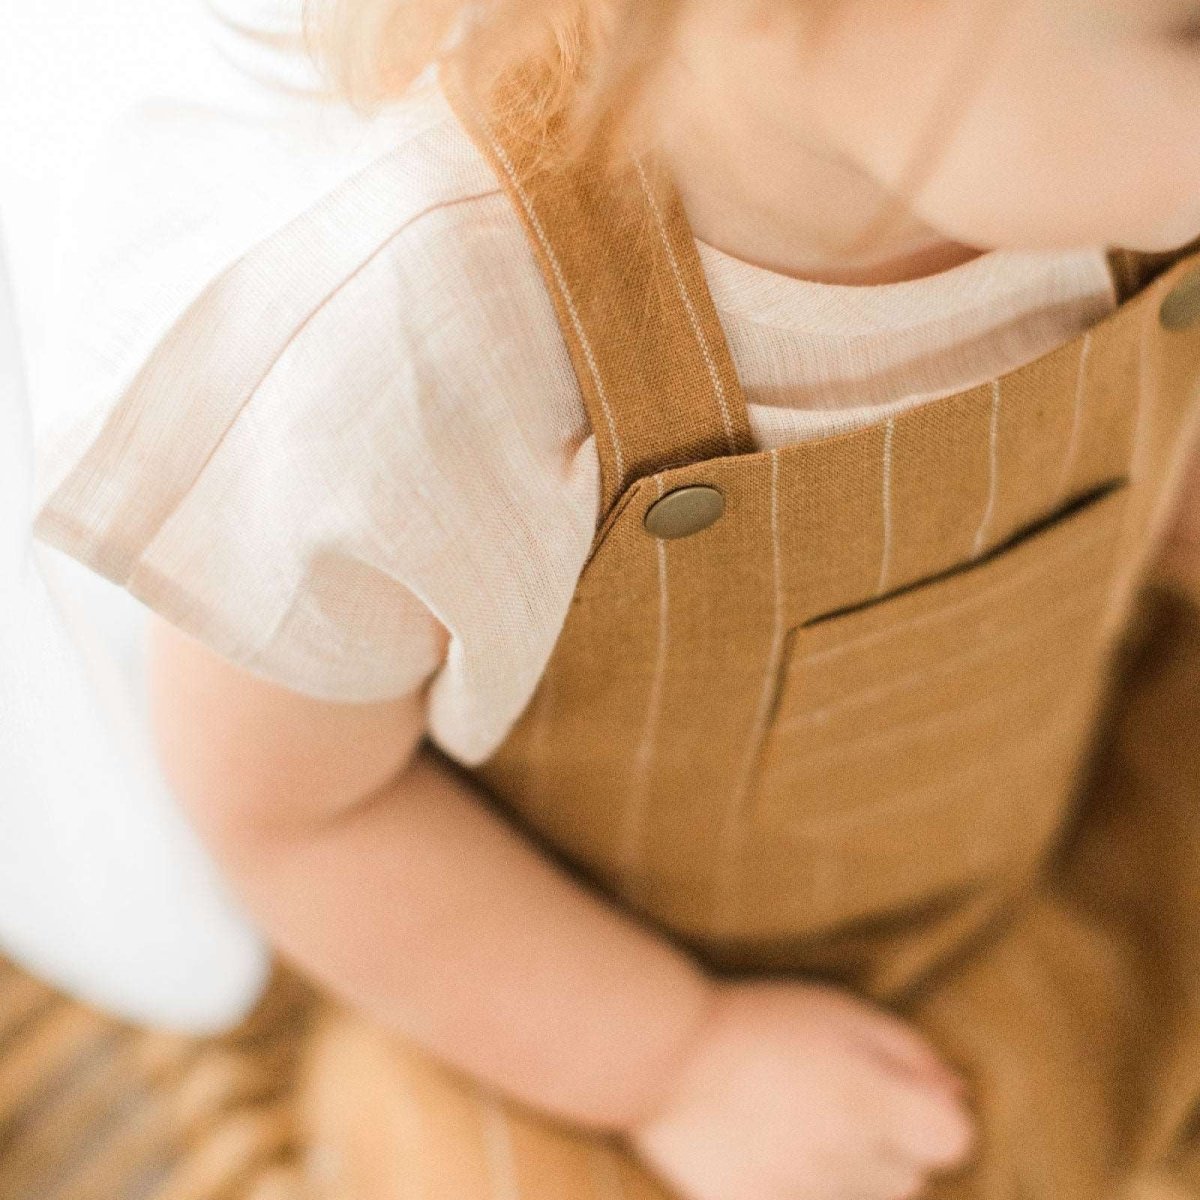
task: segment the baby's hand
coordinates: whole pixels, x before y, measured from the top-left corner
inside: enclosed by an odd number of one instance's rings
[[[915,1028],[885,1010],[828,984],[747,981],[720,985],[707,1030],[682,1071],[664,1108],[629,1132],[634,1149],[689,1200],[898,1200],[919,1195],[930,1172],[963,1162],[974,1137],[973,1122],[962,1101],[963,1085]]]

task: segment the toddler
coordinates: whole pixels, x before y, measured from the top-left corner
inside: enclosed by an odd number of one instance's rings
[[[1154,552],[1194,594],[1197,504],[1184,478],[1195,417],[1200,293],[1189,243],[1200,235],[1200,49],[1195,12],[1180,0],[338,0],[307,15],[342,96],[377,105],[369,120],[327,96],[320,136],[293,154],[284,122],[271,146],[290,187],[286,218],[256,200],[275,164],[173,152],[170,121],[137,146],[179,197],[173,221],[159,192],[92,200],[140,231],[96,270],[76,368],[86,412],[45,445],[35,533],[122,585],[152,608],[149,674],[156,745],[172,787],[276,947],[347,1004],[347,1020],[384,1031],[389,1086],[416,1130],[403,1153],[383,1125],[371,1152],[424,1195],[679,1196],[694,1200],[896,1200],[925,1193],[1093,1199],[1180,1127],[1200,1079],[1165,1069],[1143,1141],[1129,1040],[1154,1012],[1105,918],[1110,878],[1091,859],[1081,892],[1041,890],[1072,815],[1119,632]],[[362,1197],[409,1193],[363,1182],[348,1135],[340,1166]],[[214,231],[233,198],[241,218],[236,246]]]

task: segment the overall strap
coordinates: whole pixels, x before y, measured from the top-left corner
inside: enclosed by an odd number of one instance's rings
[[[458,117],[492,165],[521,218],[552,297],[594,431],[600,466],[600,524],[631,482],[665,468],[754,450],[744,396],[706,283],[693,237],[677,193],[656,161],[631,159],[627,175],[616,176],[588,156],[564,169],[543,154],[560,136],[561,120],[536,116],[543,107],[532,71],[523,67],[511,71],[497,88],[485,115],[449,69],[442,73],[445,92]]]

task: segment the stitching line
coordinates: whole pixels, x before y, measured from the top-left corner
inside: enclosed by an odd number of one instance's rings
[[[591,347],[559,261],[533,206],[532,201],[522,184],[509,157],[478,110],[472,106],[483,131],[508,176],[547,257],[587,363],[608,427],[618,476],[613,487],[619,492],[623,488],[625,476],[624,457],[617,429],[602,378]]]
[[[895,419],[891,416],[887,422],[884,442],[883,457],[882,508],[883,532],[880,572],[875,595],[880,596],[885,590],[890,567],[892,534],[892,506],[891,502],[892,448]]]
[[[998,467],[997,458],[998,425],[1001,397],[1001,384],[999,378],[992,383],[992,403],[989,442],[989,488],[986,506],[975,536],[973,548],[973,557],[977,557],[982,553],[986,533],[992,519],[996,500]]]
[[[1013,589],[1017,586],[1042,577],[1057,569],[1062,569],[1110,535],[1110,529],[1100,529],[1066,551],[1063,559],[1035,562],[1009,578],[963,599],[860,636],[847,642],[842,642],[806,656],[798,661],[809,666],[821,662],[881,640],[889,639],[902,632],[953,616]]]
[[[1089,328],[1083,336],[1077,372],[1073,418],[1071,431],[1055,496],[1060,500],[1065,496],[1074,467],[1077,455],[1082,412],[1085,396],[1085,374],[1092,341],[1092,332]]]
[[[730,455],[736,451],[731,419],[724,387],[689,293],[685,286],[676,256],[667,236],[663,216],[649,185],[640,159],[636,159],[636,166],[642,189],[654,215],[656,227],[668,258],[679,294],[685,306],[693,332],[705,361],[721,413]]]
[[[656,656],[650,691],[643,723],[642,736],[635,756],[633,786],[622,817],[621,844],[621,867],[630,895],[635,894],[641,882],[634,873],[638,863],[648,778],[655,747],[655,734],[659,718],[667,662],[669,605],[666,545],[665,539],[658,537],[656,543],[658,569],[659,605]],[[654,475],[658,498],[663,495],[662,475]]]
[[[741,848],[738,835],[743,826],[742,815],[754,768],[757,762],[771,711],[780,654],[785,634],[783,614],[782,559],[778,515],[778,452],[774,448],[770,452],[771,466],[771,519],[773,586],[772,638],[763,682],[750,736],[747,741],[739,774],[719,835],[720,854],[718,855],[714,923],[718,930],[727,928],[733,916],[734,890],[737,881],[736,870]]]

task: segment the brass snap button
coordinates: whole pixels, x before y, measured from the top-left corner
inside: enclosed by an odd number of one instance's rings
[[[647,511],[644,518],[645,528],[656,537],[670,539],[684,537],[700,531],[714,523],[724,512],[724,496],[717,488],[707,485],[689,485],[674,490],[661,497]]]
[[[1200,268],[1188,273],[1175,285],[1162,302],[1159,313],[1160,323],[1166,330],[1179,331],[1200,323]]]

